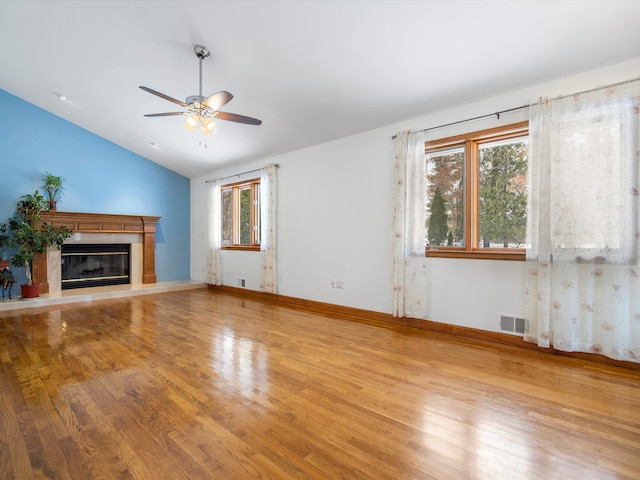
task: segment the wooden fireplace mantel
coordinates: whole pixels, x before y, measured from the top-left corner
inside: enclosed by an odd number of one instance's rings
[[[57,227],[65,226],[75,233],[133,233],[142,235],[143,254],[142,284],[156,283],[155,264],[155,237],[157,222],[162,217],[112,214],[47,211],[40,214],[41,221],[52,224]],[[40,293],[49,293],[49,287],[47,277],[47,264],[46,253],[37,254],[33,262],[32,274],[34,283],[40,283]]]

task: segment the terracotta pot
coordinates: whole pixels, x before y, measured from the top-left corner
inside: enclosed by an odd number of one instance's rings
[[[10,266],[10,261],[8,260],[0,260],[0,270],[4,270],[2,269],[7,268]]]
[[[40,293],[40,284],[31,284],[33,285],[23,284],[21,286],[21,295],[23,299],[30,298],[35,298],[39,297]]]

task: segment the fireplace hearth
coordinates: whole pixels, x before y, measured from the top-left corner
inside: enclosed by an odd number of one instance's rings
[[[130,284],[130,244],[79,244],[63,244],[61,255],[61,285],[63,290],[69,289],[113,285]]]

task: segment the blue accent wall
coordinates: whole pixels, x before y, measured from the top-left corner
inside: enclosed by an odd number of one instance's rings
[[[38,190],[42,192],[42,176],[47,172],[65,178],[64,189],[56,208],[60,211],[162,216],[157,225],[156,242],[156,273],[158,281],[185,280],[190,278],[190,183],[189,179],[169,170],[0,89],[0,222],[4,221],[15,212],[15,204],[21,196]]]

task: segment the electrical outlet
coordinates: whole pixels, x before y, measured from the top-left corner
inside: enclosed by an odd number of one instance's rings
[[[334,280],[330,280],[331,289],[332,288],[336,288],[336,281]]]
[[[340,289],[344,289],[344,284],[343,280],[337,280],[336,283],[336,288]]]

